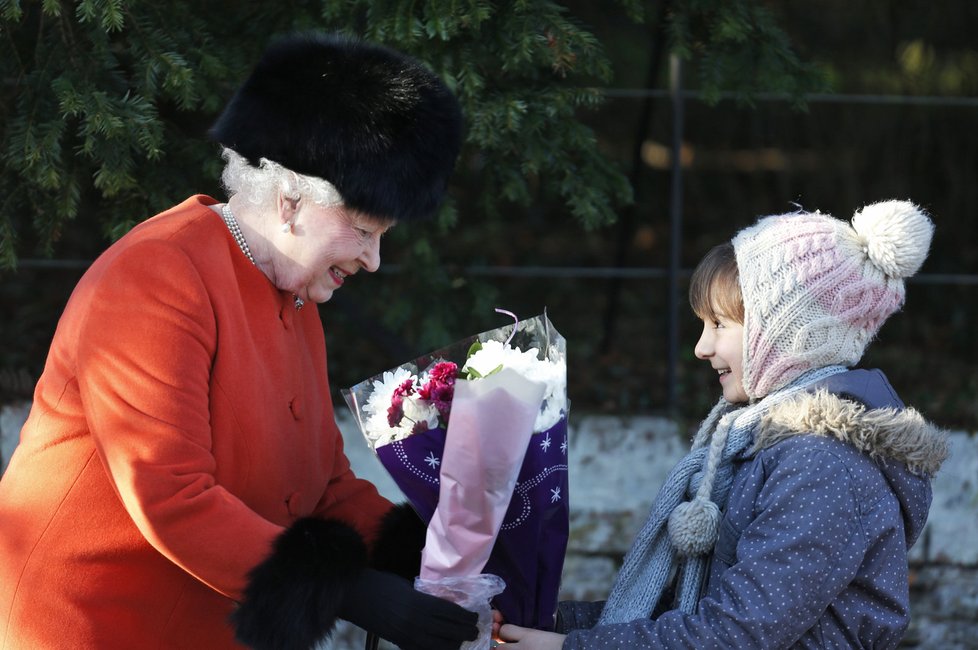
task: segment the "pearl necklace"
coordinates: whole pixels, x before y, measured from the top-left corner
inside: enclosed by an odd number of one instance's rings
[[[222,218],[237,244],[246,257],[252,264],[257,265],[246,240],[243,235],[232,212],[231,211],[228,204],[224,204],[221,210]]]
[[[257,267],[257,264],[248,244],[228,204],[225,203],[221,209],[221,214],[222,218],[233,238],[243,253],[250,262]],[[293,295],[294,305],[296,310],[300,310],[304,305],[304,301],[294,293]]]

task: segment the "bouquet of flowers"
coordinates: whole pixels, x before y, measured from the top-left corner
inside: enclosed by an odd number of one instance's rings
[[[363,434],[392,478],[429,526],[417,588],[457,601],[465,595],[488,602],[489,596],[508,622],[548,630],[553,629],[559,584],[568,537],[569,522],[567,454],[566,342],[544,315],[470,337],[364,381],[343,392]]]

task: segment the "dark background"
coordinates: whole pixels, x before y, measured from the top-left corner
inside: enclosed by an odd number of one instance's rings
[[[683,144],[690,161],[683,168],[681,261],[686,274],[709,248],[762,215],[792,211],[799,205],[847,219],[864,204],[891,198],[912,200],[930,213],[937,227],[930,256],[918,276],[907,284],[907,305],[886,323],[864,358],[863,365],[883,368],[904,400],[944,426],[978,429],[978,367],[971,325],[978,320],[978,235],[974,211],[978,203],[978,56],[972,30],[978,23],[978,9],[970,3],[770,2],[799,53],[829,72],[836,93],[812,98],[802,110],[781,99],[760,99],[748,107],[726,98],[713,106],[695,98],[685,101]],[[669,263],[671,178],[667,159],[673,116],[668,97],[651,99],[651,117],[643,141],[643,163],[634,175],[636,200],[615,225],[591,233],[569,224],[562,206],[543,203],[513,214],[502,224],[471,223],[465,217],[467,182],[463,169],[456,192],[460,206],[460,227],[439,244],[458,265],[452,268],[459,286],[486,281],[497,305],[528,316],[547,310],[556,327],[567,337],[570,369],[569,390],[575,410],[621,414],[674,413],[687,418],[699,418],[719,394],[714,374],[692,355],[700,327],[685,303],[685,273],[680,277],[680,345],[675,409],[668,403],[668,279],[658,278],[610,280],[583,276],[590,268],[665,269]],[[580,3],[577,12],[607,47],[616,71],[613,89],[645,88],[653,42],[648,30],[612,13],[588,10],[590,3]],[[385,352],[382,335],[373,345],[359,343],[357,319],[324,306],[334,385],[348,385],[398,361]],[[631,173],[631,154],[642,131],[643,98],[609,89],[610,99],[587,120],[600,136],[606,151]],[[579,267],[583,277],[476,277],[463,271],[468,264],[495,266],[498,273],[512,273],[520,267]],[[383,307],[370,304],[371,284],[402,281],[401,276],[382,275],[358,281],[350,296],[365,317]],[[489,308],[470,315],[457,337],[507,323]],[[697,69],[684,69],[685,88],[696,91]],[[668,88],[668,68],[664,61],[654,88]],[[396,263],[399,255],[393,242],[387,246],[386,261]],[[369,355],[376,361],[365,369],[361,361]],[[413,230],[399,234],[409,238],[424,234]]]
[[[671,176],[668,151],[675,113],[662,91],[669,87],[668,57],[660,57],[652,75],[656,25],[637,24],[601,3],[567,2],[572,14],[598,37],[613,62],[614,75],[601,108],[585,115],[606,153],[633,181],[635,203],[620,208],[618,223],[589,231],[568,218],[568,207],[541,192],[529,207],[514,206],[496,221],[471,218],[466,207],[479,199],[481,171],[471,155],[463,158],[451,188],[460,223],[449,232],[434,232],[420,225],[402,225],[384,241],[384,268],[374,276],[359,275],[320,309],[325,324],[334,392],[424,352],[429,343],[412,328],[391,328],[384,312],[397,307],[376,299],[382,289],[407,297],[426,291],[427,281],[402,253],[415,241],[427,238],[440,257],[439,269],[452,289],[440,300],[459,304],[449,334],[453,339],[508,323],[491,310],[495,305],[529,317],[545,310],[568,341],[570,397],[576,412],[676,415],[690,421],[702,415],[719,394],[714,374],[691,354],[700,328],[685,304],[685,275],[705,251],[763,215],[791,211],[798,205],[847,219],[864,204],[891,198],[910,199],[929,211],[937,226],[933,249],[918,278],[907,285],[907,306],[884,326],[863,363],[883,368],[904,400],[944,426],[978,430],[978,382],[973,326],[978,320],[978,239],[975,222],[978,170],[978,53],[974,38],[978,9],[972,2],[788,2],[767,2],[800,56],[817,64],[831,82],[833,94],[813,97],[801,109],[785,99],[760,96],[750,106],[725,97],[711,104],[695,96],[703,70],[687,64],[682,85],[692,94],[684,103],[679,347],[675,391],[669,391],[668,280],[662,273],[669,263]],[[57,317],[82,269],[57,267],[58,260],[90,259],[109,242],[82,229],[65,231],[50,261],[23,260],[17,272],[0,275],[0,299],[4,312],[0,358],[0,388],[7,398],[28,395],[41,366]],[[589,276],[589,271],[611,268],[647,271],[651,277],[614,279]],[[221,196],[215,179],[206,179],[186,189]],[[539,266],[552,271],[519,273]]]

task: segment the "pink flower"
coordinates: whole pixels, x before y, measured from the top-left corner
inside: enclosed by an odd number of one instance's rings
[[[418,390],[419,397],[435,406],[440,416],[446,421],[449,417],[454,391],[454,386],[458,373],[458,365],[452,362],[439,362],[433,366],[429,374],[428,382]]]
[[[394,390],[390,406],[387,412],[389,426],[394,427],[398,426],[404,415],[403,403],[404,397],[413,394],[414,391],[412,379],[407,379]]]

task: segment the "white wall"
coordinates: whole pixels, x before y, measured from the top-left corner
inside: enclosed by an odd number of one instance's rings
[[[645,518],[655,494],[670,468],[688,448],[689,438],[672,420],[650,417],[571,416],[569,462],[571,511],[571,534],[562,587],[562,598],[601,599],[606,595],[622,557]],[[978,437],[964,432],[951,432],[951,455],[934,482],[934,500],[927,527],[911,555],[916,583],[912,587],[914,622],[911,633],[924,647],[965,648],[978,637]],[[395,502],[404,498],[372,453],[344,409],[337,409],[348,455],[355,472],[375,483],[381,492]],[[18,438],[29,404],[19,403],[0,408],[0,453],[4,466]],[[363,633],[343,626],[334,635],[333,650],[363,648]],[[951,641],[961,638],[964,645]]]

